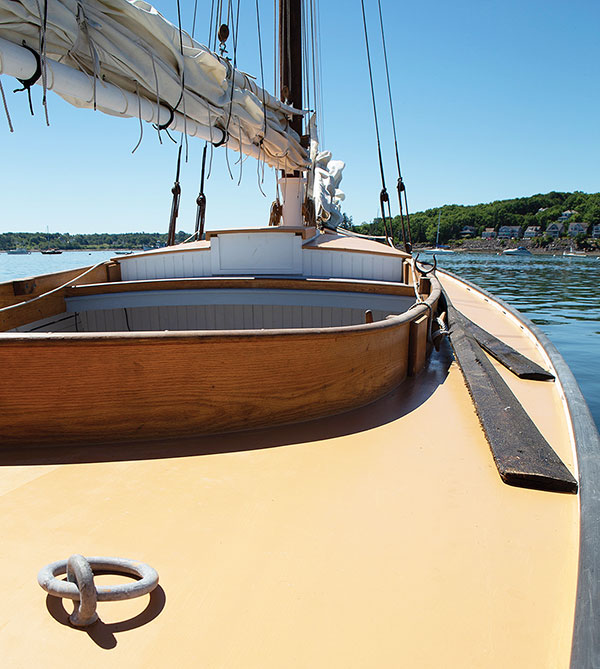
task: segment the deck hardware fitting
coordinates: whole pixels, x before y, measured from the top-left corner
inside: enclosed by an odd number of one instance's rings
[[[70,616],[70,622],[77,627],[86,627],[97,621],[96,605],[98,601],[118,601],[140,597],[153,591],[158,584],[158,574],[155,569],[144,563],[122,558],[100,557],[85,557],[74,553],[68,560],[62,560],[51,563],[40,570],[37,577],[39,585],[52,596],[79,601],[79,605]],[[130,575],[140,579],[129,583],[110,586],[94,586],[94,569],[98,571]],[[67,573],[67,581],[61,580],[55,577]]]

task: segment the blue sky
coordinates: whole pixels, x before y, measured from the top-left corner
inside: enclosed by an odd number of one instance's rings
[[[556,190],[600,191],[600,4],[599,0],[545,1],[425,0],[415,3],[382,0],[403,173],[412,212],[449,203],[471,204]],[[177,147],[169,142],[159,145],[150,126],[146,126],[142,147],[132,156],[139,132],[137,120],[116,119],[99,113],[71,108],[54,94],[49,94],[50,129],[44,126],[39,90],[35,91],[36,117],[30,118],[25,95],[12,95],[15,80],[1,76],[15,129],[11,135],[0,107],[1,198],[0,232],[15,231],[104,232],[167,231]],[[359,0],[340,2],[321,0],[324,115],[323,124],[324,147],[347,163],[341,188],[346,192],[345,210],[357,224],[377,215],[380,184]],[[222,149],[216,151],[211,177],[206,187],[208,228],[265,226],[274,192],[274,175],[267,169],[262,196],[258,188],[256,163],[249,159],[243,165],[242,186],[238,186],[238,167],[233,165],[235,180],[229,178]],[[396,174],[374,0],[367,1],[388,189],[394,195]],[[179,229],[193,230],[203,142],[190,140],[190,160],[183,168]],[[254,2],[243,0],[238,67],[259,74]],[[261,8],[267,88],[272,91],[272,1]],[[197,40],[207,40],[210,2],[198,0]],[[175,0],[162,0],[154,4],[169,20],[176,21]],[[191,30],[193,1],[184,0],[184,28]],[[229,152],[231,164],[238,156]]]

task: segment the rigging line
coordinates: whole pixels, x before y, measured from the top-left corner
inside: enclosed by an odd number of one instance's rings
[[[10,132],[13,133],[15,128],[13,127],[8,107],[4,91],[1,80],[0,81],[0,95],[2,98],[4,108],[9,128]]]
[[[404,194],[404,200],[406,208],[406,213],[408,232],[408,242],[412,245],[410,226],[410,220],[405,186],[403,182],[400,163],[394,110],[393,105],[386,44],[382,14],[381,4],[381,0],[378,0],[379,19],[386,75],[388,96],[392,126],[394,139],[395,153],[398,175],[397,188],[402,232],[403,240],[406,250],[409,251],[407,244],[407,237],[405,225],[402,198],[402,194]]]
[[[306,100],[304,101],[307,109],[311,110],[311,99],[310,78],[309,74],[310,70],[309,63],[309,54],[307,28],[306,6],[304,2],[301,5],[301,26],[302,48],[302,70],[303,88],[306,94]],[[305,120],[303,119],[303,125]]]
[[[291,47],[291,39],[288,38],[286,41],[287,51],[287,81],[290,82],[292,81],[292,68]],[[286,24],[287,36],[291,35],[291,9],[289,6],[289,0],[285,0],[284,4],[286,13]],[[288,98],[289,96],[289,89],[288,91]]]
[[[171,191],[173,195],[167,242],[167,246],[173,246],[175,243],[175,239],[176,223],[179,211],[180,197],[181,195],[180,176],[182,145],[179,146],[175,182]]]
[[[395,154],[399,178],[402,178],[397,140],[397,136],[394,111],[393,106],[391,87],[388,64],[387,51],[381,7],[381,0],[378,0],[379,18],[382,42],[384,60],[385,66],[387,85],[388,97],[394,138],[395,150]]]
[[[217,11],[218,9],[217,22],[215,23],[214,46],[213,50],[217,51],[216,50],[218,31],[219,26],[223,23],[222,18],[223,5],[222,0],[218,0]]]
[[[207,146],[208,142],[205,142],[202,157],[201,175],[199,193],[196,200],[197,208],[194,236],[196,240],[200,239],[204,234],[204,230],[206,207],[206,197],[204,191],[206,160]]]
[[[320,0],[314,0],[315,4],[316,28],[316,49],[315,51],[318,59],[317,66],[319,100],[319,114],[321,121],[321,139],[322,145],[325,145],[324,108],[323,95],[323,85],[322,87],[323,78],[321,48],[322,41],[321,36]]]
[[[42,104],[44,108],[46,124],[49,128],[49,122],[47,104],[47,28],[48,6],[48,0],[44,0],[44,7],[43,30],[42,34],[43,38],[41,53],[42,61],[42,77],[43,91]]]
[[[378,155],[382,186],[380,197],[380,203],[385,231],[387,237],[387,223],[385,217],[385,212],[384,203],[389,202],[389,198],[386,187],[381,149],[380,137],[375,96],[372,69],[368,35],[364,3],[364,0],[361,0],[362,15],[369,74],[371,94],[376,134]]]
[[[380,137],[376,103],[372,70],[369,44],[365,12],[364,4],[364,0],[361,0],[363,23],[364,32],[369,74],[371,95],[377,143],[380,172],[382,185],[385,189],[385,181],[382,156],[381,151]]]
[[[39,51],[41,63],[41,73],[43,93],[42,98],[42,105],[44,108],[46,125],[49,126],[49,120],[48,115],[46,93],[47,95],[47,75],[46,52],[47,15],[48,7],[47,9],[48,0],[44,0],[44,6],[43,17],[42,14],[42,10],[40,6],[39,0],[36,0],[36,3],[41,24],[40,28],[39,45]],[[31,97],[29,89],[28,94],[31,108]]]
[[[181,87],[180,97],[174,108],[175,111],[183,100],[183,115],[184,129],[181,140],[185,142],[186,151],[185,154],[185,161],[187,164],[189,157],[189,148],[187,130],[187,117],[185,109],[185,63],[183,47],[183,36],[181,16],[180,0],[177,0],[177,10],[178,22],[179,38],[181,58],[182,58]],[[182,140],[184,136],[186,140]]]
[[[278,57],[277,40],[274,36],[273,43],[273,92],[277,91],[277,83],[278,61]],[[278,0],[274,0],[273,7],[273,15],[274,19],[273,30],[273,35],[276,36],[277,34],[278,16],[277,8]]]
[[[260,20],[260,16],[258,0],[255,0],[257,23],[259,54],[261,78],[263,113],[264,122],[263,141],[266,137],[267,133],[267,118],[265,94],[264,69],[262,49],[261,27]]]
[[[215,0],[212,0],[211,5],[211,13],[209,23],[208,49],[211,49],[212,34],[215,9]]]
[[[193,41],[195,34],[195,29],[197,13],[198,0],[195,0],[194,5],[193,19],[192,26],[192,32],[191,36]]]
[[[232,0],[228,0],[227,22],[228,24],[233,23],[233,15]],[[239,10],[239,1],[238,3],[238,12]]]
[[[225,129],[225,133],[228,133],[232,115],[233,100],[235,84],[235,74],[237,63],[237,36],[239,24],[240,6],[240,0],[237,1],[237,13],[235,29],[232,28],[233,56],[233,65],[231,70],[230,71],[230,85],[231,83],[229,106],[227,121]],[[229,148],[226,144],[225,149],[226,162],[230,177],[233,181],[233,175],[230,167],[228,154]],[[229,5],[231,8],[231,0],[230,0]],[[239,148],[241,152],[241,144]],[[231,68],[231,64],[228,66]]]
[[[316,53],[317,47],[315,29],[314,11],[315,9],[314,0],[310,0],[309,12],[310,14],[310,39],[311,45],[310,49],[311,53],[311,59],[312,81],[315,104],[315,111],[319,114],[318,109],[319,105],[317,88],[316,61],[317,55]],[[321,120],[319,116],[319,121]]]

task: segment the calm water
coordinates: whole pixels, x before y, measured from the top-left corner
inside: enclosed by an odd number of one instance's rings
[[[566,361],[577,379],[598,427],[600,427],[600,261],[594,257],[576,258],[544,256],[529,256],[513,257],[484,254],[457,253],[453,255],[438,256],[438,265],[471,281],[500,297],[516,308],[547,334]]]
[[[600,261],[593,258],[573,258],[544,256],[512,257],[483,254],[457,254],[437,257],[439,265],[479,285],[507,301],[528,317],[548,335],[570,366],[587,400],[597,425],[600,427]],[[114,252],[66,252],[61,255],[47,256],[35,252],[24,256],[0,254],[0,282],[28,276],[95,264],[113,256]]]

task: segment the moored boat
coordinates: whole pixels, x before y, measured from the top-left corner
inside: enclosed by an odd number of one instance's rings
[[[417,253],[424,255],[437,255],[452,254],[456,252],[452,249],[441,247],[436,247],[434,248],[427,248],[419,249]]]
[[[563,256],[566,257],[587,257],[587,254],[583,251],[577,251],[572,248],[571,246],[569,251],[563,251]]]
[[[7,250],[7,254],[12,255],[28,255],[32,252],[30,250],[22,248],[17,248],[15,249],[11,249]]]
[[[508,249],[503,250],[502,255],[520,256],[531,256],[532,254],[530,250],[525,247],[518,247],[514,248]]]
[[[200,202],[194,240],[174,245],[175,220],[171,216],[169,247],[114,258],[91,267],[0,283],[0,449],[4,529],[1,565],[12,577],[4,589],[3,657],[8,665],[61,666],[72,664],[159,667],[168,664],[257,667],[306,666],[592,666],[599,650],[597,607],[598,436],[584,401],[563,360],[535,326],[494,297],[455,276],[419,262],[409,251],[330,228],[337,211],[315,205],[315,217],[302,212],[300,166],[285,166],[283,214],[265,228],[204,231]],[[95,585],[83,559],[56,564],[77,550],[100,572],[116,563],[88,556],[116,555],[136,560],[117,571],[138,577],[139,559],[157,569],[161,581],[139,599],[111,602],[104,596],[119,576],[100,574]],[[340,168],[321,158],[327,207],[338,189]],[[289,5],[281,6],[282,32],[292,23]],[[80,0],[84,15],[99,6]],[[75,598],[74,615],[61,598]],[[69,583],[57,579],[69,568]]]

